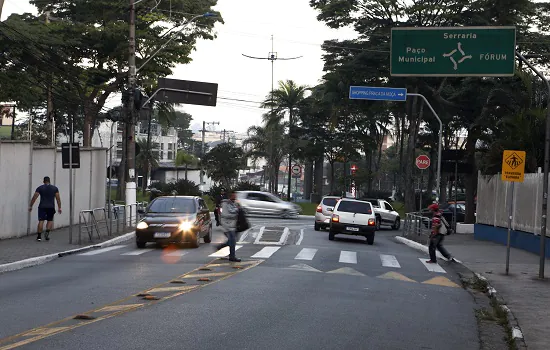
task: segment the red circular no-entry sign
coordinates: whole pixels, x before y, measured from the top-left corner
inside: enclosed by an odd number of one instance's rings
[[[416,159],[416,166],[420,169],[426,169],[429,167],[431,163],[430,158],[426,155],[419,155]]]

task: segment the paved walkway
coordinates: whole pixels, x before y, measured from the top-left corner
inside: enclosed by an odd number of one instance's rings
[[[506,259],[506,247],[501,245],[489,242],[474,240],[472,235],[452,235],[446,237],[445,245],[452,255],[463,262],[468,268],[485,276],[491,284],[504,299],[516,317],[522,330],[527,347],[536,350],[546,350],[550,347],[547,334],[550,324],[550,279],[543,281],[538,279],[539,263],[539,256],[519,249],[511,248],[510,259],[510,275],[505,275]],[[545,276],[550,277],[550,263],[547,258],[545,268]]]
[[[117,235],[115,223],[112,236],[108,236],[106,232],[101,232],[100,240],[95,232],[93,242],[90,242],[88,234],[84,228],[82,230],[82,236],[81,245],[78,244],[78,236],[79,234],[78,225],[73,226],[72,239],[73,244],[69,244],[69,229],[68,227],[55,230],[50,233],[50,240],[46,241],[43,234],[41,243],[36,241],[36,233],[19,238],[0,240],[0,265],[40,256],[57,253],[106,241],[133,230],[126,230],[122,229],[122,225]]]

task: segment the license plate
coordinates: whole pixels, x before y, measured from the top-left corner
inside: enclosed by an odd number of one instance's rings
[[[360,231],[359,230],[359,228],[353,227],[346,227],[346,230],[356,232]]]
[[[168,238],[172,235],[171,234],[170,232],[157,232],[155,233],[154,234],[154,238]]]

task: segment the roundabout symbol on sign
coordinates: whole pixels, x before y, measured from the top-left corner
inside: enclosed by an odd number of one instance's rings
[[[422,169],[427,169],[430,165],[431,162],[429,157],[426,155],[419,155],[416,159],[416,164],[417,168]]]

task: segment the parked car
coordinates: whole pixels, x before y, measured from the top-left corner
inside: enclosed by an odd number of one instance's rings
[[[334,240],[335,234],[343,234],[361,236],[365,236],[367,244],[372,245],[374,242],[376,227],[376,217],[371,203],[367,201],[344,198],[337,202],[332,214],[329,232],[329,240]]]
[[[401,219],[399,215],[390,204],[386,201],[382,199],[364,199],[372,204],[373,206],[376,218],[376,230],[380,230],[381,226],[391,226],[395,230],[399,230],[401,223]]]
[[[333,210],[337,203],[340,197],[332,196],[326,196],[321,200],[320,204],[316,208],[314,229],[317,231],[328,228],[330,226],[330,222],[332,215]]]
[[[254,191],[237,191],[236,194],[237,200],[247,214],[260,215],[273,215],[287,218],[296,217],[301,211],[301,207],[293,203],[284,201],[278,197],[268,192]]]
[[[138,248],[145,248],[147,242],[154,242],[158,244],[181,243],[189,243],[196,248],[200,245],[200,239],[203,238],[205,243],[210,243],[212,239],[212,224],[209,210],[203,199],[199,197],[189,196],[162,196],[154,199],[145,210],[142,214],[144,218],[137,224],[136,231],[136,244]]]

